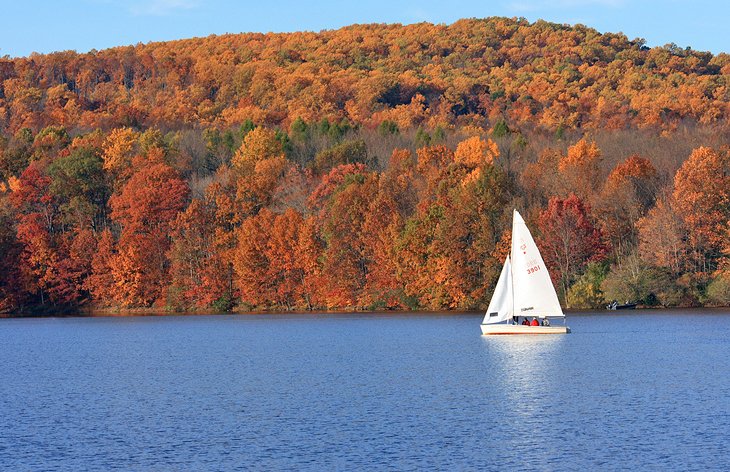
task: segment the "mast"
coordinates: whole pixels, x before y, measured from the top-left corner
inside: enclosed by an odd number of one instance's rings
[[[515,294],[514,277],[513,273],[514,269],[514,264],[511,264],[510,269],[510,276],[512,283],[511,285],[512,291],[511,295],[512,299],[512,316],[515,317]],[[514,262],[514,249],[515,227],[515,215],[517,210],[513,208],[513,220],[511,238],[510,259]]]

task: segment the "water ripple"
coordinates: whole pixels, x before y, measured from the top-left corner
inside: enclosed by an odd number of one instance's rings
[[[568,336],[483,338],[478,331],[479,316],[248,316],[87,319],[0,320],[0,470],[140,470],[163,471],[198,470],[729,470],[724,444],[730,433],[730,379],[726,374],[730,357],[730,317],[705,312],[664,314],[653,312],[628,316],[574,316],[569,320],[574,333]]]

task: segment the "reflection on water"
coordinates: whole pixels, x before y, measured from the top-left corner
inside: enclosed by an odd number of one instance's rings
[[[513,468],[545,468],[551,461],[563,455],[561,449],[565,444],[555,431],[556,421],[559,413],[556,409],[556,392],[560,391],[563,380],[564,360],[562,356],[567,340],[565,335],[482,336],[482,341],[490,366],[490,387],[497,392],[496,397],[501,404],[489,406],[491,413],[491,421],[501,425],[502,431],[497,435],[491,437],[495,449],[493,453],[503,462]]]
[[[396,316],[236,316],[99,319],[0,319],[0,470],[626,470],[730,470],[725,444],[730,431],[730,316],[705,311],[636,313],[628,315],[570,316],[571,335],[481,337],[479,327],[481,315]]]
[[[482,340],[493,363],[493,374],[492,378],[494,387],[503,391],[504,397],[517,415],[529,415],[549,407],[554,399],[549,398],[549,394],[556,389],[555,381],[561,377],[555,370],[559,369],[559,351],[565,342],[565,335],[543,335],[541,336],[483,336]]]

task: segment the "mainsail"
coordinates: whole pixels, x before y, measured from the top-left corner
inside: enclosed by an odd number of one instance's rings
[[[548,272],[541,255],[521,215],[515,210],[513,214],[512,243],[511,254],[506,259],[482,324],[492,324],[506,321],[514,316],[537,317],[564,317],[558,298]]]
[[[564,316],[556,293],[548,272],[541,255],[521,215],[515,210],[513,214],[512,243],[511,255],[512,263],[512,281],[514,293],[513,303],[515,316],[557,317]]]
[[[486,314],[482,324],[491,324],[505,321],[513,316],[513,302],[512,279],[510,258],[507,256]]]

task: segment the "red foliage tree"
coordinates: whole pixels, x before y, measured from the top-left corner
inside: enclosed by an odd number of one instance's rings
[[[106,229],[100,233],[98,240],[90,247],[95,248],[91,262],[91,273],[85,283],[85,289],[89,291],[97,304],[102,305],[109,305],[112,301],[116,299],[117,292],[113,272],[113,267],[116,253],[113,235],[109,229]]]
[[[171,228],[172,243],[169,254],[171,279],[170,298],[173,305],[183,308],[193,307],[200,308],[207,308],[221,294],[215,294],[216,290],[211,290],[210,267],[212,260],[215,256],[213,243],[214,233],[214,211],[205,201],[198,199],[193,199],[186,209],[178,214],[176,219]]]
[[[238,277],[237,279],[242,302],[246,303],[252,306],[269,306],[275,298],[275,289],[274,282],[267,277],[270,262],[267,256],[267,248],[269,236],[269,232],[273,225],[275,216],[269,209],[264,209],[256,215],[245,220],[238,231],[238,246],[234,254],[233,263]]]
[[[362,289],[365,285],[369,262],[366,256],[364,240],[368,237],[363,233],[363,225],[371,201],[377,190],[377,176],[371,173],[365,174],[358,174],[347,175],[345,181],[331,197],[328,205],[321,211],[319,216],[322,222],[321,235],[326,244],[322,256],[322,268],[327,277],[323,288],[327,305],[334,307],[354,307],[360,299]]]
[[[326,306],[324,290],[324,283],[326,276],[323,271],[322,262],[322,254],[324,250],[325,244],[321,236],[321,230],[319,225],[319,221],[315,216],[310,216],[303,220],[296,248],[303,277],[302,282],[302,290],[305,303],[309,309]]]
[[[188,193],[188,187],[173,168],[161,162],[153,161],[137,170],[120,191],[110,197],[111,216],[122,228],[114,263],[112,267],[117,288],[116,299],[126,305],[148,306],[161,299],[169,280],[167,253],[169,249],[171,227],[178,213],[184,209]]]
[[[302,308],[305,304],[303,281],[304,281],[304,272],[297,249],[303,220],[300,214],[293,209],[289,209],[282,214],[276,216],[270,230],[270,236],[266,252],[269,266],[265,276],[275,284],[274,301],[277,305],[291,309],[297,307]]]
[[[546,264],[549,268],[554,282],[560,284],[562,295],[565,296],[570,285],[577,275],[581,273],[587,264],[592,261],[600,261],[606,257],[607,247],[604,242],[601,230],[594,225],[590,218],[590,209],[574,194],[565,199],[551,198],[546,208],[540,212],[537,224],[540,236],[537,242]]]

